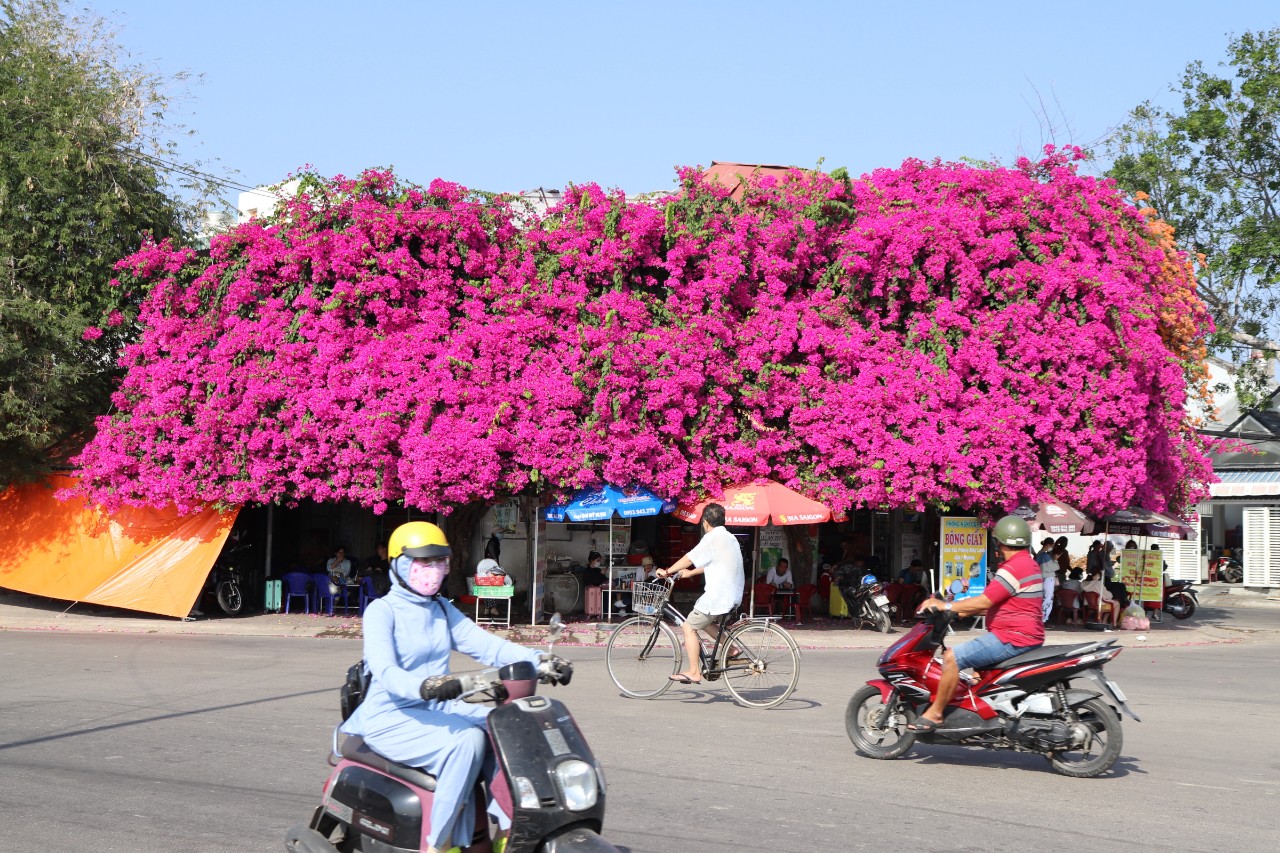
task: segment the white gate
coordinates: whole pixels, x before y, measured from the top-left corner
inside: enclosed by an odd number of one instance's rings
[[[1244,507],[1243,513],[1244,585],[1273,587],[1280,586],[1280,507]]]
[[[1186,541],[1163,541],[1159,542],[1164,555],[1164,559],[1168,564],[1170,578],[1174,580],[1185,580],[1200,584],[1202,577],[1202,564],[1200,543],[1196,540]]]

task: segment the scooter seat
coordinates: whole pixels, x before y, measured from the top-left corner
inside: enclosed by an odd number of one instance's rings
[[[436,787],[436,777],[420,769],[401,764],[390,760],[371,749],[360,736],[348,736],[342,741],[340,752],[343,757],[380,771],[430,792],[434,792]]]
[[[995,665],[992,669],[1002,670],[1047,659],[1064,656],[1071,656],[1075,650],[1087,646],[1097,645],[1095,642],[1078,646],[1042,646],[1035,649],[1015,656]]]

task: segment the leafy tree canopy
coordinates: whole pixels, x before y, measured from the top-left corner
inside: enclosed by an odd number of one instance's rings
[[[1238,391],[1245,405],[1258,398],[1260,378],[1247,352],[1277,339],[1277,309],[1280,303],[1280,93],[1280,29],[1246,33],[1230,40],[1227,55],[1217,71],[1196,60],[1171,90],[1182,97],[1180,108],[1166,111],[1147,101],[1135,108],[1107,144],[1115,163],[1109,173],[1128,191],[1145,193],[1158,213],[1175,228],[1181,245],[1203,257],[1199,272],[1200,294],[1212,310],[1218,331],[1209,343],[1245,366]]]
[[[52,0],[3,0],[0,4],[0,484],[41,474],[82,445],[94,417],[106,411],[117,374],[115,357],[135,328],[126,319],[141,294],[109,286],[114,260],[139,248],[146,233],[160,239],[186,239],[198,216],[197,206],[180,198],[199,198],[211,188],[196,181],[180,185],[169,183],[178,129],[166,123],[175,78],[165,78],[131,61],[100,18],[69,15],[63,3]]]

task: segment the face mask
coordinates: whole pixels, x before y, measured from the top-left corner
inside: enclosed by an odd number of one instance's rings
[[[434,596],[439,592],[449,571],[449,558],[441,558],[432,560],[413,560],[410,567],[406,581],[407,586],[416,593],[423,596]]]

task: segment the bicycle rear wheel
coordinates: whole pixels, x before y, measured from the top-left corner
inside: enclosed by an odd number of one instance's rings
[[[612,680],[625,695],[634,698],[653,698],[666,691],[672,685],[669,676],[677,672],[682,660],[680,645],[673,630],[655,617],[643,616],[629,618],[620,624],[609,639],[606,652],[607,667]]]
[[[798,682],[799,670],[799,651],[794,641],[786,631],[770,623],[753,622],[733,629],[720,651],[719,667],[723,670],[723,678],[732,695],[742,705],[758,708],[769,708],[781,704],[792,694]],[[729,657],[731,649],[739,651],[742,655],[733,658]]]

